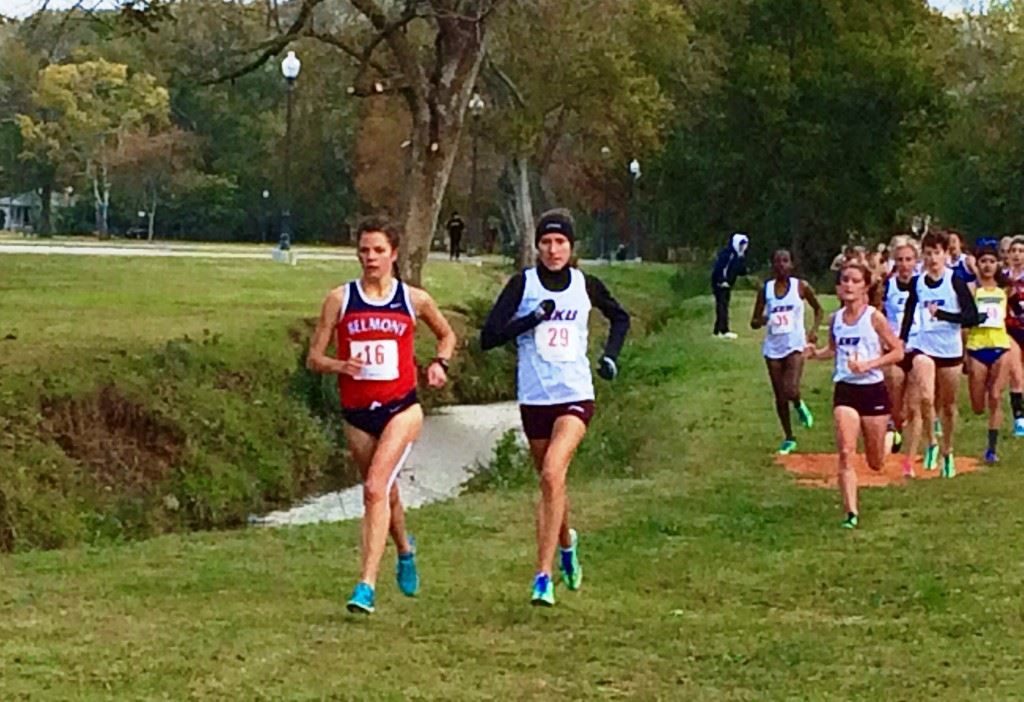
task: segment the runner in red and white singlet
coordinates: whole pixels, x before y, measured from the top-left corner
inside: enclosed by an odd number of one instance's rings
[[[369,613],[374,612],[375,584],[389,531],[398,549],[397,580],[401,592],[409,597],[418,593],[419,581],[414,559],[414,543],[405,530],[405,515],[395,480],[423,424],[423,414],[416,395],[417,372],[413,344],[416,321],[422,319],[438,339],[437,354],[427,368],[427,383],[436,388],[446,383],[448,363],[456,344],[455,334],[428,293],[399,281],[393,272],[401,239],[397,226],[381,218],[362,222],[357,231],[361,278],[331,290],[323,304],[320,318],[311,342],[307,365],[311,370],[339,375],[339,387],[347,445],[362,473],[364,510],[360,578],[346,607],[352,612]],[[327,349],[333,339],[337,357],[328,356]]]

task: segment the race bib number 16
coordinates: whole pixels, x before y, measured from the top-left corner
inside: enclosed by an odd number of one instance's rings
[[[542,359],[546,361],[555,363],[575,361],[579,354],[579,336],[574,324],[563,322],[543,322],[535,328],[535,344]]]
[[[397,340],[392,339],[361,341],[350,341],[350,358],[359,360],[363,363],[363,367],[359,375],[355,376],[357,380],[365,380],[388,381],[395,380],[399,377]]]

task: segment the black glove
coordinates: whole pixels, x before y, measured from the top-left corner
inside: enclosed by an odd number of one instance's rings
[[[618,371],[616,363],[612,358],[605,356],[601,358],[597,372],[600,377],[606,380],[611,381],[615,379]]]
[[[541,302],[532,314],[537,320],[545,320],[549,318],[556,308],[555,301],[548,299]]]

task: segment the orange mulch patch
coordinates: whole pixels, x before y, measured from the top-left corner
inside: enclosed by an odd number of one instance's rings
[[[837,487],[837,456],[833,454],[791,454],[784,456],[777,456],[776,460],[788,471],[796,475],[798,484],[814,487],[833,488]],[[902,455],[888,455],[882,471],[875,472],[869,468],[863,455],[859,454],[853,459],[860,487],[901,485],[908,481],[902,474]],[[976,471],[979,467],[977,459],[956,457],[956,470],[958,475]],[[920,459],[914,462],[914,480],[938,478],[941,474],[941,470],[924,471]]]

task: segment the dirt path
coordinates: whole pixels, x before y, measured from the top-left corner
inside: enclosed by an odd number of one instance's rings
[[[835,454],[792,454],[777,457],[776,461],[788,471],[796,475],[798,484],[814,487],[833,488],[837,487],[837,458]],[[862,454],[855,456],[855,465],[859,486],[868,487],[902,485],[909,481],[903,477],[901,466],[902,455],[889,455],[883,470],[878,472],[871,470],[867,465]],[[976,459],[959,457],[956,460],[957,475],[975,472],[979,467]],[[911,480],[932,479],[940,476],[940,470],[924,471],[920,459],[914,463],[914,476]]]

